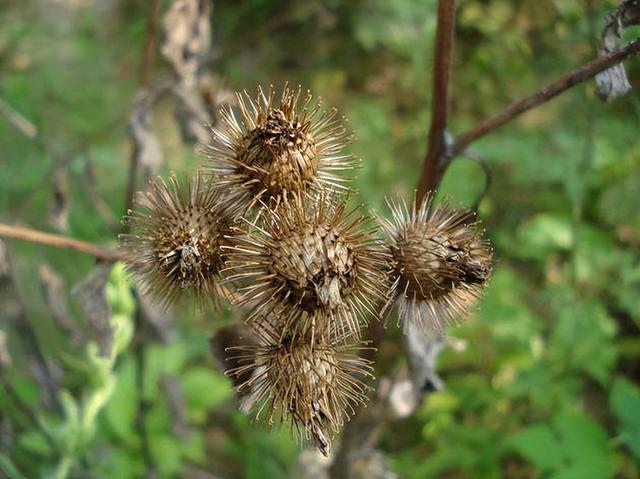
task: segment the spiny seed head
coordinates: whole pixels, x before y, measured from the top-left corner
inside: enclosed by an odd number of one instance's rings
[[[237,95],[241,118],[237,119],[231,108],[224,108],[221,112],[221,126],[211,130],[211,141],[200,150],[209,161],[208,169],[214,177],[214,187],[225,192],[225,204],[234,216],[241,216],[257,204],[275,205],[292,193],[334,190],[348,190],[344,183],[348,180],[339,173],[353,168],[356,164],[354,156],[340,152],[351,140],[351,134],[339,123],[336,110],[324,111],[319,100],[314,101],[308,91],[303,97],[301,88],[293,90],[286,87],[278,100],[271,86],[267,94],[259,86],[256,98],[252,98],[247,92]]]
[[[355,406],[366,402],[366,385],[360,380],[371,376],[369,363],[349,351],[355,349],[341,346],[339,341],[324,342],[321,338],[306,334],[285,336],[271,325],[265,327],[259,335],[262,343],[255,347],[237,348],[235,354],[247,364],[227,372],[233,376],[250,374],[250,379],[237,388],[240,393],[245,394],[240,407],[246,411],[257,409],[256,419],[266,416],[268,424],[272,425],[275,420],[290,422],[299,438],[310,440],[324,455],[328,455],[331,447],[331,439],[342,427],[346,419],[355,413]]]
[[[248,233],[236,235],[230,245],[224,247],[226,261],[223,276],[239,287],[239,303],[253,306],[253,311],[249,318],[249,322],[259,322],[263,316],[277,316],[283,328],[305,327],[310,323],[316,325],[316,334],[329,334],[331,329],[358,337],[361,319],[377,315],[379,305],[383,302],[387,278],[383,270],[388,261],[383,246],[374,236],[374,229],[364,227],[368,218],[360,215],[357,210],[346,212],[346,202],[335,203],[324,196],[314,202],[296,195],[289,200],[284,201],[277,210],[270,210],[265,213],[263,229],[255,226]]]
[[[137,193],[135,207],[125,219],[130,225],[131,233],[120,236],[122,244],[131,254],[127,268],[143,289],[163,307],[168,307],[187,291],[193,293],[201,306],[208,302],[216,306],[219,298],[218,273],[222,266],[220,246],[226,242],[224,235],[228,232],[229,224],[221,214],[216,194],[206,187],[201,174],[197,173],[186,188],[181,187],[175,176],[171,174],[168,183],[159,177],[150,183],[147,191]]]
[[[490,276],[492,261],[492,253],[487,241],[483,240],[470,211],[450,208],[446,205],[433,205],[433,196],[427,196],[419,208],[414,204],[410,213],[405,202],[389,202],[393,217],[393,223],[380,217],[380,223],[390,240],[389,250],[393,258],[393,278],[392,295],[384,310],[397,301],[399,318],[405,325],[412,322],[425,332],[442,332],[448,323],[465,314],[480,296]]]

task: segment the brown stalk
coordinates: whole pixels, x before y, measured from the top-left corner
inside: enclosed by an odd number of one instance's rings
[[[416,195],[418,205],[425,199],[428,192],[436,188],[439,181],[439,164],[445,152],[444,134],[447,128],[449,84],[452,59],[456,5],[455,0],[439,0],[438,5],[437,29],[434,50],[434,57],[431,124],[428,137],[428,147]],[[360,449],[364,440],[369,444],[374,444],[381,429],[375,425],[382,419],[373,417],[376,413],[367,411],[364,407],[360,407],[355,416],[344,427],[340,446],[330,469],[330,479],[348,479],[351,474],[351,466],[354,453]],[[384,334],[384,328],[381,321],[371,321],[367,332],[371,347],[367,352],[365,358],[374,362],[378,346]]]
[[[61,248],[69,249],[87,254],[103,260],[111,261],[124,260],[127,256],[125,252],[118,250],[106,248],[92,243],[55,234],[52,234],[18,226],[9,225],[0,223],[0,238],[15,239]]]
[[[448,110],[449,85],[452,57],[455,23],[455,13],[456,7],[455,0],[439,0],[438,7],[436,42],[434,48],[433,85],[432,96],[432,109],[431,124],[428,137],[428,148],[417,190],[416,200],[419,207],[428,192],[434,190],[439,182],[438,165],[445,151],[444,135],[447,126]]]

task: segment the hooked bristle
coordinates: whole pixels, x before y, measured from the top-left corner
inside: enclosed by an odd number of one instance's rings
[[[217,195],[206,187],[201,174],[197,173],[186,188],[182,188],[174,175],[170,175],[168,183],[161,178],[152,181],[146,191],[137,193],[134,210],[126,218],[131,228],[131,234],[120,235],[122,244],[131,253],[127,268],[143,290],[159,304],[165,308],[176,302],[184,293],[189,292],[195,296],[201,306],[208,303],[217,306],[220,296],[218,274],[222,266],[221,251],[230,223],[221,215]]]
[[[389,249],[392,257],[393,294],[385,307],[387,311],[393,304],[397,304],[399,321],[405,324],[412,322],[425,332],[442,332],[447,325],[466,314],[480,296],[490,277],[492,260],[492,253],[487,240],[483,239],[470,210],[453,209],[446,205],[433,205],[433,196],[427,196],[419,208],[414,204],[410,213],[405,202],[389,202],[393,217],[393,223],[381,217],[379,223],[390,239]]]
[[[301,89],[294,90],[285,87],[280,99],[276,100],[274,91],[271,86],[266,94],[260,86],[254,99],[247,93],[237,95],[241,118],[237,119],[230,107],[221,110],[222,126],[211,129],[211,141],[201,147],[200,151],[208,160],[208,170],[214,178],[213,186],[225,194],[225,205],[233,216],[238,217],[244,215],[256,205],[276,206],[283,199],[296,193],[336,191],[350,191],[342,172],[355,168],[357,163],[353,155],[342,153],[343,148],[351,141],[351,135],[340,123],[335,110],[324,111],[319,100],[314,101],[309,92],[303,95]]]
[[[248,364],[226,372],[233,376],[245,376],[250,374],[250,379],[238,386],[238,393],[245,394],[240,407],[246,412],[257,410],[255,419],[260,420],[264,416],[269,425],[278,422],[289,422],[299,439],[306,438],[325,455],[329,455],[332,437],[339,432],[346,420],[355,413],[356,406],[365,403],[367,387],[361,380],[372,377],[369,362],[349,352],[358,348],[341,346],[338,341],[325,341],[306,332],[298,335],[284,336],[276,329],[266,326],[260,334],[261,342],[258,346],[236,348],[239,360]]]
[[[386,274],[382,272],[390,259],[385,255],[382,244],[374,237],[375,230],[366,227],[367,218],[358,214],[357,209],[347,213],[345,202],[334,205],[325,196],[311,202],[296,196],[282,203],[278,209],[265,214],[263,227],[254,226],[250,232],[236,235],[230,245],[223,247],[225,261],[224,278],[238,285],[239,303],[253,306],[253,310],[248,320],[254,322],[265,316],[277,316],[283,328],[299,328],[312,323],[315,327],[315,334],[328,334],[334,329],[337,334],[359,338],[360,322],[376,315],[385,297]]]

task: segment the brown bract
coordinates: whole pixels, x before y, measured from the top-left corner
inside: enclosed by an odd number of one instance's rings
[[[348,191],[347,180],[342,173],[355,167],[357,163],[353,155],[342,153],[343,148],[351,141],[351,134],[339,123],[336,110],[324,111],[319,100],[314,101],[310,93],[302,94],[302,89],[293,90],[286,87],[278,100],[271,86],[266,94],[260,86],[254,99],[247,93],[237,95],[240,115],[239,120],[230,107],[221,109],[221,124],[211,130],[211,139],[209,143],[201,146],[200,152],[208,159],[207,171],[213,175],[213,187],[224,193],[224,204],[235,217],[244,215],[256,205],[274,206],[292,194],[299,193],[335,191]]]
[[[127,267],[141,288],[163,307],[167,307],[188,291],[192,293],[201,305],[208,303],[217,305],[219,297],[218,280],[217,276],[222,266],[220,247],[227,241],[224,236],[228,231],[229,224],[221,214],[216,194],[206,187],[202,177],[198,172],[186,188],[181,187],[173,174],[167,184],[161,177],[150,183],[146,191],[138,193],[134,209],[126,218],[131,227],[131,234],[121,235],[121,243],[132,255]]]
[[[238,286],[239,297],[238,303],[252,306],[249,322],[259,322],[266,316],[275,316],[287,332],[303,327],[313,326],[314,334],[326,336],[334,331],[343,336],[359,337],[360,322],[372,316],[376,317],[385,296],[386,275],[383,271],[388,261],[381,243],[374,236],[374,229],[365,227],[368,219],[356,210],[347,213],[344,201],[335,204],[326,197],[320,197],[313,201],[295,196],[280,205],[278,209],[265,212],[263,228],[255,226],[247,233],[235,235],[228,246],[222,247],[225,254],[224,278]]]
[[[483,239],[470,211],[461,209],[453,209],[446,205],[435,205],[431,196],[425,199],[419,210],[414,204],[410,213],[404,202],[389,202],[393,217],[393,222],[380,217],[380,224],[390,238],[389,250],[392,257],[393,294],[385,307],[385,311],[397,303],[399,320],[405,324],[412,321],[425,332],[442,332],[446,325],[467,313],[479,297],[490,276],[492,260],[492,253],[487,241]]]
[[[367,386],[361,380],[371,376],[369,362],[349,352],[356,348],[342,346],[336,341],[327,342],[306,332],[299,335],[285,336],[271,325],[263,324],[260,335],[261,344],[253,347],[235,348],[240,361],[248,363],[227,373],[238,376],[250,374],[250,379],[238,387],[238,392],[247,394],[242,401],[241,408],[246,411],[255,410],[257,420],[265,417],[269,426],[275,421],[290,423],[300,439],[307,438],[325,455],[329,455],[332,437],[339,432],[347,418],[355,413],[355,407],[365,402]]]

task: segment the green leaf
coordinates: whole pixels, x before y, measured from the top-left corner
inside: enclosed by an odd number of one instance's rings
[[[5,477],[8,479],[27,479],[20,472],[16,467],[10,458],[3,454],[0,454],[0,476]]]
[[[189,344],[183,341],[176,341],[166,345],[152,344],[147,347],[145,351],[145,363],[143,383],[143,392],[145,400],[153,400],[158,394],[158,383],[162,374],[179,375],[190,356]]]
[[[182,388],[185,396],[188,416],[193,422],[202,422],[206,417],[207,411],[220,402],[230,397],[232,393],[232,389],[228,379],[213,370],[202,367],[198,367],[189,370],[182,375],[181,380]]]
[[[612,410],[619,422],[623,439],[635,458],[640,460],[640,388],[626,379],[618,376],[615,381],[609,399],[610,405]]]
[[[541,469],[546,470],[551,470],[557,468],[562,462],[563,455],[559,441],[548,426],[544,425],[533,425],[514,436],[512,440],[512,445],[519,454]]]
[[[49,455],[52,452],[48,442],[43,435],[38,431],[32,430],[24,433],[20,435],[18,441],[20,446],[33,453],[45,456]]]
[[[139,399],[135,381],[136,369],[134,360],[130,358],[125,358],[117,371],[117,382],[113,393],[104,410],[104,415],[111,431],[117,438],[130,446],[134,446],[137,442],[137,436],[134,429],[136,412]]]
[[[149,437],[149,443],[150,453],[154,463],[157,467],[161,475],[165,477],[175,477],[175,475],[181,467],[181,445],[178,439],[172,436],[155,434]]]
[[[543,424],[536,424],[515,435],[511,443],[516,451],[538,468],[545,472],[551,473],[551,477],[558,479],[607,479],[613,476],[614,469],[606,431],[597,423],[585,414],[575,414],[558,414],[551,420],[551,425]]]
[[[546,213],[542,213],[535,216],[521,226],[518,231],[519,247],[519,254],[525,257],[541,258],[554,251],[566,251],[572,248],[573,244],[573,236],[571,220],[566,217],[558,216]]]

